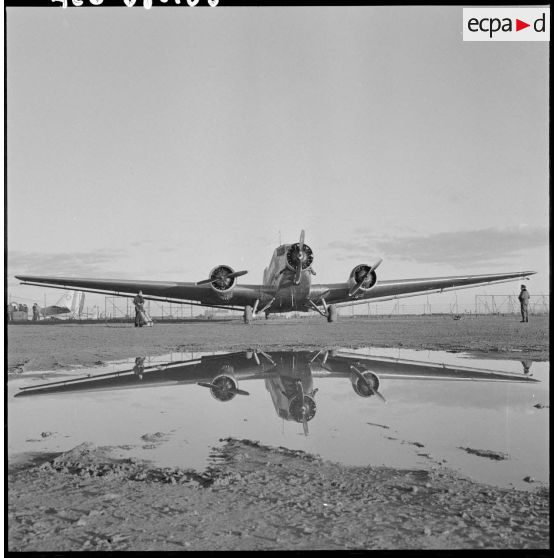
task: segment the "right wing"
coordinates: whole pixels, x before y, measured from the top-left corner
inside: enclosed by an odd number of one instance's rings
[[[347,283],[327,284],[313,286],[312,298],[316,304],[323,298],[329,304],[335,304],[341,307],[372,302],[376,302],[421,295],[438,293],[480,286],[514,281],[520,278],[525,278],[537,272],[531,271],[517,272],[479,275],[468,275],[441,277],[378,281],[371,289],[358,292]]]

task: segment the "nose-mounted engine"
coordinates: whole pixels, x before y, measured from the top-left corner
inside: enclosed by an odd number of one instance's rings
[[[364,264],[357,265],[351,272],[348,280],[349,288],[349,296],[354,296],[371,290],[377,284],[377,275],[375,271],[382,261],[381,259],[372,265]]]
[[[289,249],[287,253],[287,264],[290,269],[294,271],[300,266],[301,266],[303,270],[309,268],[313,261],[313,253],[311,248],[307,245],[303,244],[301,250],[299,243],[294,243]]]
[[[288,250],[286,256],[286,263],[288,268],[295,273],[293,284],[298,285],[301,279],[302,271],[310,268],[314,258],[312,250],[309,246],[304,243],[304,230],[302,230],[299,243],[293,243]]]

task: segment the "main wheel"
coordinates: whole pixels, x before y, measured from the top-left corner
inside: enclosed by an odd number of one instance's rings
[[[250,324],[252,320],[252,311],[253,311],[251,306],[245,306],[244,313],[244,323],[246,324]]]
[[[338,321],[338,310],[336,306],[334,305],[329,305],[328,307],[327,320],[329,323]]]

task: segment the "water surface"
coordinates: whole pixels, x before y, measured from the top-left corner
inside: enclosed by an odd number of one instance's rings
[[[121,446],[120,454],[148,459],[159,465],[206,468],[210,449],[227,436],[257,440],[264,444],[304,450],[344,464],[426,468],[444,464],[474,479],[500,486],[531,488],[540,484],[523,482],[527,475],[547,484],[549,473],[549,410],[536,408],[535,404],[549,405],[549,363],[470,359],[466,354],[372,348],[331,352],[247,351],[232,353],[174,353],[144,360],[142,369],[133,358],[89,370],[19,375],[8,383],[8,456],[13,463],[29,452],[65,451],[86,440],[99,445]],[[56,387],[68,391],[13,397],[20,389],[73,378],[87,378]],[[493,460],[466,452],[463,448],[486,450],[508,455],[508,460]]]

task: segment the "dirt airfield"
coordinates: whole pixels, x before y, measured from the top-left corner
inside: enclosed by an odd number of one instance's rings
[[[132,324],[61,325],[11,325],[8,330],[8,371],[35,371],[101,365],[107,361],[138,356],[149,356],[184,350],[203,351],[260,348],[274,350],[335,348],[335,347],[354,348],[370,346],[473,353],[479,357],[542,361],[549,359],[549,322],[547,316],[534,316],[528,324],[522,324],[517,316],[464,316],[460,321],[447,316],[418,316],[414,317],[367,318],[343,319],[339,323],[329,324],[322,318],[260,319],[248,326],[241,323],[241,319],[224,322],[200,322],[175,324],[157,323],[151,328],[134,328]]]
[[[549,492],[547,484],[533,490],[503,489],[471,481],[438,464],[424,470],[342,466],[303,452],[263,446],[251,440],[226,439],[223,447],[215,450],[215,462],[204,471],[158,467],[132,459],[116,459],[110,449],[84,444],[58,455],[38,455],[22,464],[10,464],[8,472],[8,545],[10,551],[143,550],[422,549],[508,548],[549,549]],[[197,351],[258,349],[310,349],[371,346],[473,353],[477,357],[540,361],[549,360],[549,317],[534,316],[528,324],[522,324],[517,317],[416,317],[343,319],[334,325],[315,318],[260,320],[247,327],[239,321],[157,324],[152,328],[134,328],[132,324],[58,325],[9,325],[7,335],[8,378],[22,373],[100,365],[112,360],[190,350]]]

